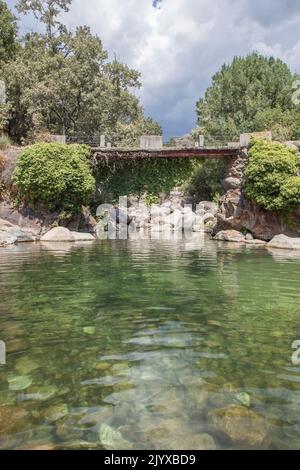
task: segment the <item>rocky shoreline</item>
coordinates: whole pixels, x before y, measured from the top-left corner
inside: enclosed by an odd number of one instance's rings
[[[0,202],[0,248],[17,243],[44,241],[60,242],[93,241],[106,231],[115,230],[117,236],[123,223],[129,234],[136,231],[156,233],[158,238],[167,233],[179,232],[187,228],[192,232],[205,232],[211,235],[212,239],[219,242],[231,242],[256,246],[294,250],[300,250],[300,209],[294,211],[286,221],[278,214],[265,211],[254,202],[247,199],[243,192],[245,170],[247,163],[247,148],[240,152],[238,156],[227,161],[223,181],[224,194],[218,204],[210,201],[201,201],[194,210],[191,199],[179,188],[174,188],[168,196],[161,194],[159,204],[147,205],[147,195],[128,198],[128,209],[111,206],[95,218],[87,207],[82,207],[80,213],[68,220],[62,220],[59,213],[47,211],[41,208],[33,210],[24,204],[16,208],[10,197],[10,192],[13,191],[11,176],[21,149],[11,146],[5,153],[6,157],[4,169],[2,171],[2,181],[6,190],[6,195]]]
[[[188,219],[192,232],[203,232],[210,233],[212,240],[219,242],[230,242],[261,247],[295,250],[300,250],[300,238],[290,237],[283,234],[276,235],[269,242],[256,238],[249,232],[245,234],[236,230],[222,230],[213,235],[213,226],[215,222],[215,217],[213,214],[215,208],[212,202],[211,205],[207,205],[205,210],[203,206],[195,212],[188,208],[176,209],[168,214],[170,206],[162,206],[165,210],[164,218],[162,220],[158,218],[158,213],[154,210],[154,216],[150,216],[150,223],[141,210],[129,211],[130,215],[128,223],[128,230],[131,224],[138,231],[149,230],[163,234],[165,231],[170,232],[182,231],[182,226],[180,222],[184,217]],[[22,227],[11,223],[4,219],[0,219],[0,247],[4,247],[18,243],[39,242],[68,242],[87,241],[91,242],[99,238],[99,227],[102,230],[107,230],[113,222],[109,218],[104,221],[102,220],[94,225],[93,232],[80,232],[61,226],[54,227],[39,233],[31,229]],[[114,226],[117,234],[119,229],[118,224]]]

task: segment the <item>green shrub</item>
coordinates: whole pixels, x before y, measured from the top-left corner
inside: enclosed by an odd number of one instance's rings
[[[272,142],[260,139],[253,139],[249,151],[249,160],[246,172],[246,177],[245,192],[248,197],[254,200],[261,206],[270,211],[281,211],[287,209],[292,205],[300,204],[300,200],[296,202],[296,194],[295,190],[290,196],[286,185],[289,179],[297,174],[299,170],[300,160],[297,151],[277,142]],[[294,189],[298,186],[294,182]]]
[[[63,210],[73,212],[79,209],[81,205],[87,203],[91,194],[95,188],[95,181],[92,175],[89,160],[90,152],[88,147],[80,145],[67,145],[56,143],[43,143],[33,145],[25,149],[18,160],[16,168],[13,175],[13,179],[21,196],[30,203],[34,205],[39,204],[50,210]]]

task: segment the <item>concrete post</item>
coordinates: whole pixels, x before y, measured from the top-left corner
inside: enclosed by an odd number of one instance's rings
[[[105,148],[105,135],[101,135],[100,138],[100,148]]]
[[[66,144],[66,136],[64,135],[51,135],[51,142],[57,142],[61,144]]]
[[[110,142],[107,142],[106,148],[110,149],[112,146]]]
[[[199,135],[199,146],[200,148],[204,148],[204,135]]]
[[[163,137],[161,136],[157,136],[151,135],[153,136],[145,135],[140,137],[140,148],[143,149],[162,149],[163,147]]]

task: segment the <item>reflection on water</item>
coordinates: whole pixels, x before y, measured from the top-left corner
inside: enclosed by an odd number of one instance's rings
[[[5,341],[7,353],[6,365],[0,365],[0,448],[198,449],[259,448],[300,448],[300,369],[291,363],[291,343],[300,337],[300,259],[295,255],[246,246],[221,244],[208,241],[200,251],[196,243],[143,241],[106,241],[89,244],[29,244],[0,250],[0,340]]]

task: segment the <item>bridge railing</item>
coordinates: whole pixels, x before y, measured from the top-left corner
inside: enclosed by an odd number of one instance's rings
[[[94,134],[94,135],[74,133],[66,136],[67,143],[76,143],[88,145],[92,147],[108,148],[145,149],[152,149],[175,148],[181,149],[188,148],[228,148],[238,148],[240,140],[239,136],[225,135],[216,136],[212,137],[200,135],[196,137],[192,136],[175,136],[170,138],[164,142],[162,136],[142,136],[133,141],[129,144],[125,143],[122,145],[114,145],[114,142],[109,142],[105,136],[100,134]]]
[[[124,142],[122,146],[116,142],[111,142],[106,139],[105,135],[99,133],[91,135],[74,133],[66,136],[67,143],[77,143],[86,144],[92,147],[98,147],[106,149],[113,148],[152,150],[157,150],[165,148],[189,149],[193,148],[214,149],[247,147],[252,137],[261,137],[272,141],[272,132],[268,131],[261,132],[247,133],[239,135],[226,134],[210,136],[198,135],[189,135],[178,137],[172,137],[166,142],[163,141],[163,136],[159,135],[144,135],[139,138],[133,139],[130,143]]]

